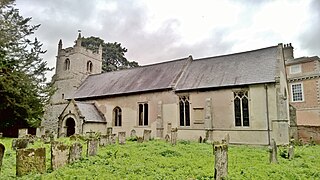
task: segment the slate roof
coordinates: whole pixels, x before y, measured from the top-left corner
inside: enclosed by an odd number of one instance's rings
[[[102,96],[122,95],[131,93],[144,92],[154,90],[158,90],[173,89],[178,91],[231,86],[275,82],[277,63],[278,46],[273,46],[267,48],[227,55],[205,58],[192,61],[192,57],[156,64],[112,72],[105,73],[94,75],[90,75],[82,84],[75,93],[73,99],[90,98]]]
[[[121,94],[126,94],[136,92],[142,92],[156,90],[170,89],[175,83],[182,70],[186,65],[188,61],[188,58],[184,58],[178,60],[156,64],[144,66],[139,67],[135,68],[111,72],[88,76],[88,77],[77,90],[73,97],[75,99],[85,98],[90,97],[105,96]]]
[[[188,66],[181,78],[177,84],[176,89],[177,91],[182,90],[186,90],[208,88],[231,86],[241,85],[262,83],[275,82],[276,71],[277,61],[277,46],[272,46],[274,47],[265,48],[246,52],[207,58],[195,60]]]
[[[106,122],[105,118],[102,115],[94,104],[95,103],[89,103],[75,102],[75,103],[79,110],[81,114],[81,115],[85,117],[85,121],[88,122]]]

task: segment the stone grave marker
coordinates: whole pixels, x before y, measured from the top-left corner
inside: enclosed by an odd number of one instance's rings
[[[146,130],[145,128],[143,135],[143,141],[147,142],[148,141],[151,139],[151,130]]]
[[[136,137],[136,132],[133,128],[130,133],[130,136],[131,138]]]
[[[98,150],[99,140],[97,139],[89,139],[87,142],[87,156],[95,156],[97,154]]]
[[[138,143],[142,143],[143,141],[143,137],[137,137],[137,141]]]
[[[0,138],[4,137],[3,136],[3,133],[1,131],[0,133]]]
[[[20,138],[25,137],[28,133],[28,129],[26,128],[22,128],[24,129],[19,129],[18,132],[18,138]]]
[[[36,149],[18,149],[16,155],[16,175],[18,176],[22,176],[31,173],[44,173],[46,170],[46,153],[45,148],[38,148]]]
[[[171,143],[172,145],[176,145],[177,141],[177,133],[178,129],[176,128],[172,128],[171,131]]]
[[[214,152],[215,158],[214,163],[215,161],[214,168],[214,179],[220,180],[221,179],[226,179],[226,178],[228,174],[228,145],[224,143],[223,144],[213,145]]]
[[[0,173],[1,175],[1,171],[2,163],[5,151],[5,147],[1,142],[0,144]]]
[[[109,144],[115,144],[116,142],[116,134],[111,134],[111,136],[109,138]]]
[[[109,139],[108,135],[101,135],[100,138],[99,145],[101,146],[105,146],[109,144],[109,140],[107,139]]]
[[[203,140],[201,135],[199,138],[199,143],[202,143]]]
[[[44,126],[41,126],[37,128],[36,131],[36,136],[40,138],[42,135],[45,135],[45,130]]]
[[[170,137],[169,134],[166,134],[165,139],[166,142],[169,142],[170,141]]]
[[[69,159],[69,146],[64,144],[60,142],[55,142],[55,141],[51,143],[51,164],[52,170],[55,170],[67,164]]]
[[[29,139],[25,138],[16,138],[18,139],[13,139],[12,142],[12,149],[15,150],[19,149],[23,149],[27,147],[29,143]]]
[[[291,160],[294,158],[294,146],[292,145],[289,146],[288,155],[288,159]]]
[[[112,127],[108,127],[107,130],[107,135],[112,135],[112,129],[113,131]]]
[[[118,140],[119,144],[123,145],[124,144],[126,143],[126,132],[118,132]]]
[[[78,142],[73,143],[70,147],[69,156],[69,163],[73,163],[73,162],[81,159],[82,157],[82,144]]]
[[[272,163],[278,163],[277,154],[277,147],[276,143],[274,139],[272,139],[271,145],[269,147],[269,162]]]

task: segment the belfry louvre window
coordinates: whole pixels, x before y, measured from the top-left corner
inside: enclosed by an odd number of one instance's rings
[[[87,72],[92,72],[93,65],[91,61],[88,61],[87,64]]]
[[[249,108],[248,95],[248,91],[236,91],[238,92],[234,92],[234,106],[235,122],[235,126],[249,126]]]
[[[293,102],[299,102],[303,101],[303,87],[301,83],[296,83],[298,84],[293,84],[291,85],[292,99]]]
[[[139,126],[148,126],[148,104],[146,103],[139,103],[138,107],[139,115]]]
[[[113,111],[114,119],[114,126],[122,126],[122,111],[120,107],[115,107]]]
[[[180,126],[190,126],[190,107],[189,96],[180,96],[179,99],[179,105],[180,121]]]

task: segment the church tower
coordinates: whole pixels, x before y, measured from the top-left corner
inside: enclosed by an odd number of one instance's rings
[[[46,107],[45,112],[44,118],[42,121],[42,126],[47,130],[57,133],[58,129],[58,118],[60,114],[66,106],[68,102],[66,99],[69,99],[84,80],[88,75],[101,73],[102,67],[102,46],[100,45],[98,52],[94,52],[85,48],[81,46],[81,36],[80,32],[74,46],[63,49],[62,39],[58,42],[58,51],[56,59],[56,65],[55,74],[52,78],[52,82],[56,90],[51,99],[50,104]]]

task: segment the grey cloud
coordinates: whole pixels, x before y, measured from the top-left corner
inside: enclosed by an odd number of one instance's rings
[[[311,4],[310,5],[310,10],[312,15],[310,21],[309,19],[308,25],[305,32],[304,32],[299,36],[299,40],[301,43],[301,48],[306,49],[308,49],[308,53],[311,55],[316,55],[320,56],[320,22],[320,1],[318,0],[313,0]]]

